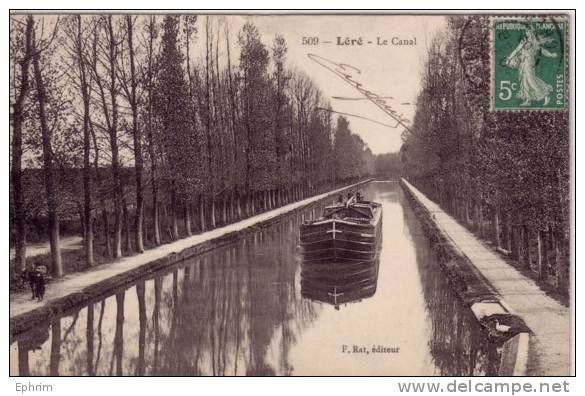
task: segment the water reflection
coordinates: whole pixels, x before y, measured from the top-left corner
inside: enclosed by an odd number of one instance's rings
[[[315,207],[229,245],[142,280],[107,297],[89,304],[70,314],[41,325],[10,340],[11,373],[17,375],[338,375],[348,374],[393,375],[433,375],[493,374],[497,372],[498,354],[494,346],[488,343],[466,308],[461,305],[451,291],[397,185],[389,183],[373,183],[364,192],[368,198],[382,202],[384,206],[383,247],[374,269],[366,270],[371,288],[361,296],[360,304],[350,304],[338,311],[324,298],[307,299],[307,290],[332,275],[320,274],[318,280],[303,270],[299,259],[298,226],[305,218],[313,218],[321,213],[321,207]],[[342,346],[394,346],[396,354],[343,354]]]
[[[378,275],[379,262],[379,258],[373,261],[360,262],[355,264],[339,263],[322,264],[316,265],[304,262],[302,263],[301,282],[301,293],[302,297],[317,301],[325,302],[334,306],[337,311],[341,305],[359,301],[374,296],[376,291]]]
[[[420,226],[412,213],[405,212],[404,217],[405,231],[414,241],[413,245],[415,249],[423,293],[425,298],[432,327],[430,339],[428,345],[435,364],[443,376],[470,375],[497,375],[499,364],[500,352],[495,345],[486,341],[482,330],[470,310],[463,307],[450,287],[444,273],[437,271],[438,263],[432,249],[428,249],[428,244]]]

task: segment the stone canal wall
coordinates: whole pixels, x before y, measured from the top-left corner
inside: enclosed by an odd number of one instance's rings
[[[447,276],[455,292],[463,302],[469,308],[484,330],[490,341],[495,343],[502,347],[502,354],[499,375],[526,375],[529,339],[530,330],[521,317],[512,312],[503,298],[463,250],[465,246],[459,246],[449,233],[437,222],[437,217],[446,215],[436,206],[431,206],[421,193],[403,178],[400,183],[406,196],[422,226],[423,231],[427,237],[442,269]]]
[[[55,282],[50,285],[53,290],[48,290],[45,300],[41,302],[30,302],[28,293],[25,299],[10,301],[10,328],[11,340],[36,324],[49,320],[54,317],[64,315],[82,305],[97,301],[121,288],[149,275],[195,256],[232,243],[250,234],[279,222],[283,219],[339,194],[371,182],[373,178],[296,202],[232,224],[155,248],[138,255],[125,258],[114,263],[104,264],[92,271],[67,277],[63,281]]]

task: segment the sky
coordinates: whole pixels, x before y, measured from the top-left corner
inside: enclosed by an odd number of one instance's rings
[[[303,71],[315,81],[326,97],[330,98],[333,110],[365,117],[390,126],[381,125],[355,117],[349,117],[351,131],[360,135],[375,154],[398,151],[402,143],[401,139],[402,127],[392,128],[397,123],[375,105],[367,100],[339,100],[332,97],[363,98],[357,90],[306,56],[311,53],[338,63],[344,63],[360,69],[361,73],[354,76],[354,80],[362,83],[363,87],[381,96],[393,98],[386,100],[387,104],[411,121],[414,115],[416,98],[421,86],[421,71],[426,59],[426,51],[433,37],[446,27],[445,17],[436,15],[297,15],[233,15],[229,16],[211,16],[228,22],[233,44],[232,51],[236,50],[237,33],[246,21],[251,21],[259,28],[265,45],[270,46],[275,34],[283,34],[288,46],[288,64]],[[403,40],[416,39],[416,45],[406,46],[393,45],[381,46],[376,45],[378,37],[388,40],[390,44],[393,37]],[[339,36],[342,40],[347,37],[355,39],[362,38],[365,45],[341,46],[336,44]],[[302,45],[303,37],[318,37],[319,45]],[[199,38],[203,37],[204,22],[202,17],[198,20]],[[204,48],[203,39],[198,42]]]

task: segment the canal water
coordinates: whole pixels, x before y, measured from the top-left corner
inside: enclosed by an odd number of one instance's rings
[[[373,182],[363,189],[365,197],[383,203],[383,238],[375,294],[337,307],[301,296],[301,259],[299,253],[298,226],[305,219],[320,215],[322,204],[316,205],[229,245],[179,264],[163,272],[154,274],[99,300],[19,335],[10,342],[11,375],[384,375],[496,375],[499,362],[499,351],[489,343],[468,308],[464,307],[453,292],[398,184],[391,182]]]

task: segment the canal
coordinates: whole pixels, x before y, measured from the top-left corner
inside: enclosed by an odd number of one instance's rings
[[[489,343],[469,309],[463,306],[453,292],[398,184],[391,182],[373,182],[363,189],[365,197],[383,203],[383,238],[375,293],[338,307],[303,297],[301,291],[302,266],[299,254],[298,227],[303,219],[318,216],[323,204],[317,204],[300,213],[287,216],[277,224],[250,234],[232,244],[191,259],[159,273],[153,274],[108,296],[76,309],[64,316],[38,326],[11,339],[11,375],[430,375],[496,375],[499,363],[499,351]]]

